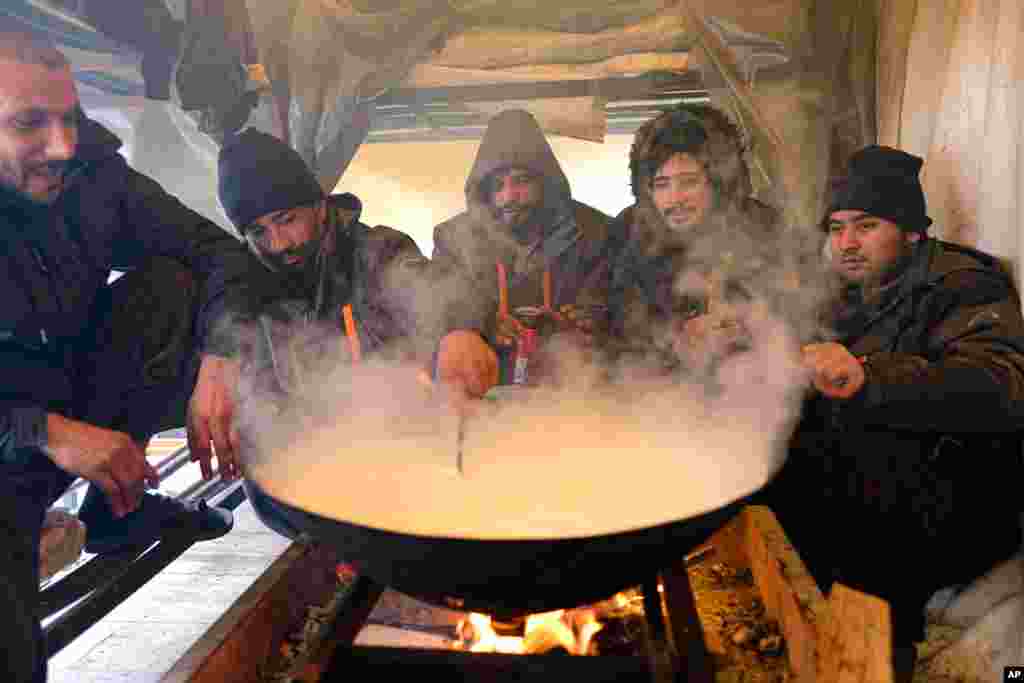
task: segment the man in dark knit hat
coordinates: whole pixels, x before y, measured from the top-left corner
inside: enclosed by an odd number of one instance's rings
[[[422,321],[415,316],[418,279],[426,274],[428,263],[410,236],[385,226],[371,228],[360,222],[361,202],[352,194],[327,195],[298,152],[274,136],[250,128],[225,143],[219,158],[219,197],[223,208],[264,267],[252,273],[244,288],[235,290],[228,306],[236,316],[257,318],[267,313],[286,322],[329,323],[330,329],[353,332],[359,355],[377,352],[400,341],[414,338]],[[346,314],[352,323],[346,328]],[[230,347],[234,340],[224,339]]]
[[[891,605],[898,674],[906,679],[913,667],[914,643],[923,639],[924,605],[940,587],[966,583],[1013,554],[1021,545],[1020,519],[1021,443],[1017,434],[1024,424],[1024,324],[1014,283],[995,258],[979,251],[929,237],[925,199],[918,177],[923,160],[897,149],[870,145],[850,159],[848,177],[831,202],[826,219],[828,267],[838,292],[830,318],[835,340],[806,346],[803,355],[814,389],[792,443],[792,451],[770,503],[824,591],[836,580],[886,599]]]
[[[225,210],[263,266],[252,270],[245,284],[233,291],[228,307],[233,316],[218,338],[223,353],[242,358],[244,379],[257,389],[295,405],[309,399],[305,407],[315,411],[320,397],[302,389],[316,384],[312,373],[329,371],[336,363],[358,363],[367,357],[405,363],[428,372],[439,344],[443,348],[450,336],[461,334],[446,329],[442,306],[436,302],[438,282],[428,261],[408,235],[383,225],[371,228],[360,221],[362,204],[353,194],[327,195],[299,154],[277,137],[249,128],[223,145],[219,160],[219,198]],[[254,507],[268,526],[294,539],[301,531],[301,522],[290,518],[250,480],[245,483]],[[470,390],[477,378],[497,369],[464,369],[456,359],[441,380]]]

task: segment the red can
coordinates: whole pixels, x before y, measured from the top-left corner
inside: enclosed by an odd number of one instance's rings
[[[513,384],[519,385],[523,385],[527,384],[529,376],[529,367],[530,359],[537,348],[537,330],[530,328],[523,328],[518,337],[516,353],[513,374]]]

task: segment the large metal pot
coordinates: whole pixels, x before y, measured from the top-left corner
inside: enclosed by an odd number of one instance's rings
[[[638,413],[621,417],[622,405],[608,406],[592,425],[572,420],[572,406],[562,406],[563,415],[537,416],[518,432],[521,443],[506,454],[503,440],[511,424],[524,424],[522,415],[496,421],[491,432],[483,421],[467,432],[465,473],[457,474],[454,461],[455,441],[418,435],[402,440],[384,423],[354,435],[355,422],[322,439],[287,449],[272,466],[248,466],[246,486],[253,506],[267,525],[291,537],[304,533],[334,546],[340,554],[377,582],[436,604],[508,617],[591,603],[643,582],[682,557],[730,519],[747,500],[770,480],[781,464],[768,440],[734,422],[713,423],[689,441]],[[594,410],[593,404],[579,404],[578,410]]]
[[[250,479],[245,485],[254,508],[267,525],[291,536],[301,532],[335,547],[366,575],[391,588],[441,606],[487,613],[505,618],[592,603],[653,578],[656,572],[679,560],[736,514],[744,498],[697,517],[634,531],[583,538],[536,540],[484,540],[422,536],[381,530],[319,516],[277,501]]]

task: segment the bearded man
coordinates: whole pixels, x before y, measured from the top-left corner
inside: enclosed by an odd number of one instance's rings
[[[0,567],[0,605],[10,624],[0,654],[10,681],[45,681],[46,657],[38,623],[39,541],[45,512],[78,476],[92,482],[78,516],[87,525],[86,552],[106,553],[150,543],[173,532],[191,540],[211,539],[229,532],[234,521],[229,510],[189,504],[144,490],[157,482],[157,473],[146,460],[145,444],[154,433],[186,425],[193,458],[199,460],[204,477],[211,477],[212,439],[221,474],[229,479],[238,473],[231,430],[233,376],[230,362],[210,352],[206,338],[223,309],[224,291],[244,273],[250,258],[243,245],[211,221],[188,209],[149,178],[133,170],[119,153],[120,140],[82,112],[68,60],[43,39],[19,33],[0,33],[0,289],[5,294],[0,319],[0,517],[3,533]],[[108,286],[113,269],[128,273]]]
[[[745,298],[741,283],[777,251],[776,211],[752,197],[752,186],[740,132],[726,116],[709,105],[684,105],[655,117],[637,130],[630,154],[630,176],[636,202],[621,213],[611,231],[621,242],[614,248],[610,291],[611,325],[619,357],[630,358],[629,363],[651,365],[654,372],[682,367],[693,370],[743,344],[743,329],[730,315],[722,314],[728,303]]]
[[[824,591],[836,580],[884,598],[890,603],[898,680],[911,680],[916,642],[924,639],[924,606],[939,588],[967,583],[1013,554],[1021,545],[1019,482],[1023,480],[1020,431],[1024,424],[1024,323],[1014,282],[994,256],[927,236],[931,224],[919,178],[923,160],[900,150],[871,145],[851,157],[847,178],[831,202],[825,219],[827,268],[836,286],[829,318],[835,340],[807,345],[802,354],[814,387],[792,442],[789,459],[766,498]]]
[[[607,259],[609,216],[573,199],[569,182],[534,117],[522,110],[506,110],[490,121],[465,184],[467,210],[435,227],[432,260],[440,275],[453,284],[450,328],[464,331],[442,343],[437,364],[442,375],[461,357],[463,366],[491,367],[492,359],[500,360],[500,384],[512,383],[511,361],[515,351],[516,317],[578,318],[583,335],[591,335],[595,321],[599,327],[606,306],[608,266]],[[476,390],[489,388],[488,382],[478,381]]]

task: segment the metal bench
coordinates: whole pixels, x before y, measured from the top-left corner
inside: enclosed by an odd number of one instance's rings
[[[105,616],[187,550],[195,541],[171,537],[113,554],[99,556],[81,555],[81,545],[75,553],[73,542],[63,551],[72,556],[70,566],[58,567],[45,575],[40,587],[39,615],[46,638],[47,653],[50,658]],[[211,481],[198,480],[178,494],[177,498],[188,501],[206,500],[210,504],[236,509],[246,498],[240,481],[226,482],[216,475]],[[181,446],[167,453],[156,465],[162,481],[190,463],[188,446]],[[89,482],[80,479],[74,483],[56,505],[54,519],[66,520],[72,510],[77,509],[77,501]],[[54,554],[51,566],[56,567],[58,558]],[[84,527],[80,537],[84,544]],[[166,444],[156,443],[158,449]],[[152,447],[147,451],[154,455]]]

